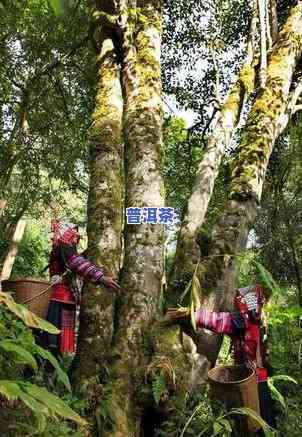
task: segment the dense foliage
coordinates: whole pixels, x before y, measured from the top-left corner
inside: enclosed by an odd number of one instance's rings
[[[0,322],[1,339],[0,344],[1,353],[0,360],[0,399],[1,403],[0,426],[1,433],[10,436],[23,434],[28,435],[36,434],[47,437],[61,435],[78,435],[73,426],[69,425],[68,420],[75,422],[80,426],[84,426],[85,422],[60,397],[64,392],[71,393],[71,386],[67,375],[53,355],[48,351],[39,346],[38,341],[41,332],[45,330],[56,334],[57,329],[53,326],[38,318],[28,311],[24,306],[14,303],[13,299],[5,294],[1,293]],[[73,396],[65,397],[71,403]],[[36,327],[35,331],[31,331],[30,327]],[[67,420],[60,422],[59,418]]]

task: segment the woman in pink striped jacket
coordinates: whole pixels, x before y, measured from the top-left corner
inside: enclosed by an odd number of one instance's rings
[[[111,277],[105,276],[103,271],[84,257],[79,255],[76,248],[80,238],[78,231],[78,226],[70,223],[64,223],[57,220],[53,220],[51,225],[53,246],[50,256],[49,269],[51,280],[53,284],[49,307],[48,309],[47,320],[56,326],[61,331],[59,335],[44,334],[42,342],[47,347],[52,350],[54,354],[75,353],[75,321],[76,307],[80,302],[80,289],[76,280],[76,276],[80,277],[86,282],[91,282],[99,285],[103,285],[110,290],[117,291],[121,288]]]
[[[197,310],[196,315],[196,327],[210,330],[218,334],[230,335],[235,364],[243,364],[254,369],[257,376],[258,387],[261,415],[266,422],[271,426],[275,426],[275,421],[273,415],[271,398],[267,382],[269,365],[268,362],[268,350],[266,344],[267,336],[264,330],[266,329],[262,323],[262,308],[268,296],[265,289],[258,284],[242,288],[239,288],[235,300],[234,305],[237,310],[236,312],[217,312],[204,309]],[[182,310],[168,309],[165,319],[167,323],[178,323],[182,325],[185,331],[188,326],[190,318],[190,314],[189,310]],[[179,311],[179,317],[174,315]]]

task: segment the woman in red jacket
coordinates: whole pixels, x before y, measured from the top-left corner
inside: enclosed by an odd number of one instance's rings
[[[110,290],[117,291],[121,288],[111,277],[105,276],[102,270],[79,254],[76,247],[80,239],[78,231],[78,226],[70,223],[64,223],[58,220],[53,220],[51,224],[51,229],[53,233],[52,244],[52,250],[50,255],[49,268],[50,275],[53,286],[47,316],[47,320],[56,326],[61,331],[59,335],[45,334],[43,338],[44,345],[52,350],[56,354],[75,353],[75,332],[76,306],[80,304],[80,293],[81,285],[77,279],[81,277],[84,282],[90,282],[107,287]]]
[[[196,327],[208,329],[218,334],[223,334],[230,335],[235,364],[245,364],[246,366],[254,369],[257,377],[261,416],[270,426],[275,426],[275,422],[272,410],[272,401],[267,383],[268,373],[268,350],[266,346],[266,337],[265,328],[262,323],[262,309],[266,298],[265,291],[259,284],[238,289],[234,304],[238,312],[216,312],[204,309],[197,310],[196,315]],[[166,315],[167,322],[174,322],[182,324],[187,324],[190,317],[189,311],[169,309]],[[179,311],[179,315],[175,316]]]

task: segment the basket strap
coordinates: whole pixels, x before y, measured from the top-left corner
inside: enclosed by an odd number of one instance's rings
[[[36,295],[26,299],[25,300],[21,302],[21,304],[25,304],[29,303],[33,301],[37,298],[41,296],[47,292],[54,284],[50,284],[49,286]]]
[[[33,301],[37,298],[41,296],[47,292],[52,286],[58,283],[58,281],[56,280],[53,282],[46,288],[36,295],[32,297],[26,299],[22,302],[20,303],[24,304],[29,303]],[[61,281],[68,272],[68,269],[67,271],[63,273],[60,277],[60,279]]]

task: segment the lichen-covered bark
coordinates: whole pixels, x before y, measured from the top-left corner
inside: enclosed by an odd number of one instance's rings
[[[153,0],[137,2],[138,9],[135,17],[129,17],[128,26],[134,25],[131,20],[135,20],[135,30],[126,42],[123,75],[124,94],[125,98],[124,115],[126,186],[126,207],[162,207],[164,203],[162,192],[162,178],[160,172],[162,141],[162,113],[160,67],[160,46],[161,12],[160,2]],[[125,255],[121,283],[126,292],[119,310],[117,331],[115,335],[115,350],[119,358],[112,368],[111,383],[112,393],[111,400],[116,423],[113,431],[108,433],[111,437],[138,437],[140,433],[141,407],[137,401],[137,392],[143,382],[145,366],[148,362],[149,356],[145,346],[149,327],[154,317],[161,286],[161,280],[163,272],[163,227],[159,225],[143,225],[127,225],[125,231]]]
[[[6,200],[2,199],[0,199],[0,217],[1,217],[3,213],[6,206],[6,202],[7,204]]]
[[[260,31],[260,59],[261,57],[260,64],[259,77],[260,85],[263,89],[265,87],[267,75],[267,32],[266,25],[267,27],[266,14],[266,0],[257,0],[258,8],[259,19]]]
[[[196,240],[197,233],[204,221],[207,209],[214,187],[215,180],[218,174],[220,164],[226,148],[230,141],[235,126],[239,116],[244,94],[241,82],[239,81],[232,90],[222,110],[217,118],[217,122],[212,135],[209,139],[207,149],[197,171],[193,190],[188,202],[188,208],[181,226],[178,239],[173,272],[169,282],[173,290],[176,288],[183,288],[184,285],[191,276],[195,266],[199,259],[200,255],[200,250]],[[173,295],[169,295],[169,300],[173,301]]]
[[[269,0],[269,13],[270,19],[271,35],[273,44],[276,40],[278,35],[278,25],[277,8],[277,4],[276,0]]]
[[[266,169],[274,143],[279,132],[287,105],[292,78],[298,60],[301,56],[302,50],[302,2],[299,1],[292,11],[274,47],[269,59],[267,74],[267,85],[252,107],[239,147],[238,156],[236,160],[236,166],[233,172],[231,198],[253,198],[260,200]]]
[[[231,310],[236,287],[236,271],[234,258],[240,251],[245,249],[248,233],[257,213],[257,206],[260,199],[268,161],[277,136],[284,127],[284,118],[286,114],[289,92],[295,67],[302,53],[302,1],[298,3],[292,10],[269,59],[267,81],[266,88],[256,100],[251,110],[240,142],[234,170],[232,176],[230,201],[223,215],[213,229],[211,250],[208,259],[201,265],[200,278],[203,285],[210,293],[203,303],[207,308],[218,310]],[[217,336],[203,333],[198,346],[199,351],[204,354],[213,362],[219,351],[220,341]]]
[[[183,289],[184,285],[191,276],[198,261],[200,256],[200,250],[196,240],[197,234],[204,222],[209,202],[212,195],[216,178],[218,174],[221,161],[226,149],[229,144],[240,117],[241,111],[245,97],[254,89],[254,82],[255,74],[253,64],[254,55],[253,46],[253,40],[255,31],[256,19],[255,11],[251,24],[249,39],[247,46],[247,58],[241,69],[238,79],[233,86],[227,97],[225,102],[216,117],[213,131],[208,140],[207,148],[203,158],[199,165],[191,195],[188,201],[188,207],[179,233],[173,270],[169,282],[170,287],[169,298],[170,303],[174,303],[178,296],[175,292],[176,289]]]
[[[102,37],[102,48],[99,58],[99,78],[98,82],[95,108],[92,118],[92,125],[90,131],[90,183],[88,203],[88,238],[89,256],[93,261],[115,277],[119,274],[121,250],[122,216],[123,185],[122,162],[122,121],[123,103],[120,79],[120,67],[117,63],[113,42],[109,35],[103,32]],[[106,289],[90,285],[85,288],[82,299],[80,323],[80,333],[74,377],[78,383],[86,379],[97,375],[105,364],[104,358],[111,344],[113,333],[113,324],[114,295]]]

